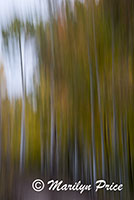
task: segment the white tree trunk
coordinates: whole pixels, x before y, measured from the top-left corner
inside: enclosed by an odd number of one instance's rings
[[[25,91],[24,80],[23,65],[22,53],[21,40],[21,36],[19,32],[19,44],[20,56],[21,68],[21,72],[22,88],[22,109],[21,124],[21,136],[20,151],[20,171],[21,173],[24,169],[25,155]]]
[[[51,0],[48,0],[49,15],[50,21],[50,29],[51,45],[51,56],[52,60],[51,63],[52,61],[50,72],[50,79],[51,83],[50,81],[51,87],[50,85],[51,89],[50,94],[51,112],[51,142],[50,146],[51,145],[50,149],[51,163],[51,172],[53,171],[54,155],[54,142],[55,136],[54,138],[55,134],[55,120],[54,103],[54,75],[55,61],[54,50],[54,46],[53,29],[52,21],[53,19],[52,8],[52,4]]]

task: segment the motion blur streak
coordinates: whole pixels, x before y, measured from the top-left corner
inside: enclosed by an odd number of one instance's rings
[[[12,1],[7,1],[5,12],[10,6],[11,16],[2,11],[4,20],[0,22],[0,126],[0,199],[9,200],[48,199],[94,199],[129,200],[133,199],[134,191],[134,87],[134,36],[134,0],[50,0],[30,1],[27,5],[27,1]],[[69,192],[63,193],[64,192],[57,193],[44,190],[39,193],[34,192],[31,187],[32,181],[38,178],[46,182],[51,179],[56,180],[63,180],[67,183],[74,183],[80,181],[86,185],[92,184],[101,178],[110,184],[114,183],[123,184],[123,190],[120,192],[113,192],[99,191],[98,193],[92,192],[86,192],[81,195]],[[4,4],[1,0],[0,5],[1,9]],[[40,185],[36,185],[40,190]]]

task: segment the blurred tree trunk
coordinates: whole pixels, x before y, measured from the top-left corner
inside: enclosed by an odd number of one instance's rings
[[[40,147],[41,161],[41,174],[43,174],[44,170],[44,149],[43,136],[43,123],[42,114],[40,117]]]
[[[21,121],[21,137],[20,152],[20,171],[21,173],[24,169],[25,155],[25,92],[24,77],[23,61],[22,54],[22,50],[21,39],[21,35],[19,31],[19,47],[20,55],[21,69],[21,73],[22,89],[22,114],[21,118],[22,116]]]
[[[100,86],[99,72],[98,69],[98,61],[97,50],[96,37],[95,22],[94,9],[94,5],[92,1],[92,17],[93,27],[93,31],[94,47],[95,55],[96,71],[97,87],[98,99],[99,113],[100,117],[100,121],[101,137],[101,145],[102,151],[101,149],[102,153],[102,176],[104,179],[105,173],[105,157],[104,142],[104,137],[103,122],[103,117],[101,105],[101,101]]]
[[[51,0],[48,0],[49,15],[50,21],[50,30],[51,46],[51,58],[50,79],[50,85],[51,89],[50,94],[51,114],[51,145],[50,149],[51,161],[51,172],[53,171],[54,157],[54,146],[55,130],[55,120],[54,103],[54,75],[55,61],[54,48],[54,44],[53,27],[53,17],[52,8],[52,4]]]
[[[96,151],[95,142],[95,138],[94,123],[94,102],[93,87],[93,78],[92,67],[90,55],[89,38],[88,39],[88,60],[90,75],[90,94],[91,110],[91,132],[92,144],[93,160],[93,179],[91,180],[95,181],[96,179]],[[90,161],[91,163],[91,158]]]
[[[117,157],[117,155],[116,157],[117,151],[117,139],[116,134],[117,136],[116,127],[116,113],[115,98],[115,83],[114,85],[115,79],[115,68],[114,64],[115,66],[114,60],[115,48],[114,33],[114,24],[113,13],[113,9],[112,11],[112,15],[111,13],[112,20],[111,18],[112,22],[112,86],[113,102],[113,137],[112,135],[113,149],[114,161],[115,169],[114,167],[115,178],[117,178],[116,174],[117,175],[116,161]]]
[[[90,51],[90,44],[89,31],[88,27],[90,27],[89,21],[88,20],[86,25],[87,27],[87,38],[88,46],[87,44],[88,54],[88,61],[90,77],[90,99],[91,115],[91,140],[90,155],[89,153],[90,157],[89,160],[90,174],[89,172],[90,176],[90,179],[91,183],[95,182],[97,177],[96,160],[96,153],[95,136],[95,130],[94,123],[95,125],[94,118],[94,99],[93,82],[93,76],[92,65]],[[88,9],[87,10],[87,16],[89,20],[89,4],[87,0]],[[91,152],[92,154],[92,159],[91,156]],[[87,181],[89,180],[87,177]],[[87,168],[89,167],[87,166],[86,166]],[[86,163],[88,163],[87,161]]]
[[[1,107],[2,109],[1,103],[2,105],[1,94],[1,87],[0,89],[0,171],[1,169],[2,154],[2,110]]]

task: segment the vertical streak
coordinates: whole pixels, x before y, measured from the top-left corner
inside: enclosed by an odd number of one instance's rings
[[[22,53],[21,40],[21,36],[19,31],[19,46],[20,56],[21,68],[21,72],[22,88],[22,111],[21,126],[21,137],[20,152],[20,172],[22,172],[24,168],[25,152],[25,90],[24,81],[23,66]]]
[[[89,37],[88,40],[88,61],[90,73],[90,93],[91,109],[91,131],[92,143],[93,159],[93,179],[95,182],[96,178],[96,154],[95,143],[95,139],[94,124],[94,103],[93,88],[93,82],[92,75],[93,77],[92,72],[92,66],[90,58],[89,42]]]
[[[94,44],[95,54],[96,70],[97,85],[98,101],[99,110],[100,120],[101,135],[101,139],[102,153],[102,175],[104,179],[105,173],[105,159],[104,144],[104,135],[103,124],[103,120],[101,105],[101,101],[100,86],[100,82],[99,78],[98,65],[97,49],[96,40],[96,33],[94,13],[94,6],[92,1],[92,14],[93,30]]]
[[[51,147],[50,151],[51,157],[51,170],[53,170],[53,166],[54,152],[54,137],[55,125],[54,110],[54,73],[55,63],[54,48],[54,44],[53,29],[52,22],[53,18],[52,9],[52,5],[51,0],[48,0],[49,15],[50,21],[50,29],[51,45],[51,51],[52,59],[51,63],[52,61],[50,72],[51,73],[50,76],[51,86],[50,97],[51,101],[50,99],[51,107]]]

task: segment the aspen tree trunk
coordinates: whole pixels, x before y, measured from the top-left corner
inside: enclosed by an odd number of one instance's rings
[[[41,174],[43,174],[44,170],[44,149],[43,136],[43,123],[42,116],[40,116],[40,148],[41,162]]]
[[[97,177],[96,164],[96,151],[95,138],[94,121],[94,99],[93,84],[93,80],[92,65],[90,53],[90,43],[89,32],[88,28],[90,25],[88,21],[87,23],[87,35],[88,47],[87,45],[88,51],[88,61],[90,77],[90,99],[91,115],[91,142],[92,146],[91,144],[90,155],[89,153],[90,157],[89,159],[90,175],[91,176],[90,179],[91,183],[95,182]],[[88,9],[87,10],[87,17],[89,14],[89,5],[87,0]],[[91,156],[91,152],[92,154],[92,159]],[[92,164],[93,161],[93,166]]]
[[[115,88],[114,83],[115,79],[114,76],[115,72],[114,71],[114,27],[113,16],[113,12],[112,15],[112,82],[113,98],[113,145],[114,161],[116,165],[116,155],[117,147],[116,149],[117,145],[117,141],[116,134],[117,134],[116,129],[116,114],[115,99],[115,90],[114,86]],[[115,178],[116,176],[116,168],[115,170]]]
[[[2,105],[1,94],[1,88],[0,90],[0,171],[1,169],[2,154],[2,111],[1,106],[2,108],[1,103]]]
[[[25,93],[24,78],[23,66],[22,51],[21,40],[21,36],[19,32],[19,47],[20,55],[21,69],[21,73],[22,89],[22,109],[21,124],[21,136],[20,151],[20,171],[21,173],[24,169],[25,155]]]
[[[51,62],[50,77],[51,84],[50,88],[51,87],[50,95],[51,113],[51,145],[50,149],[51,163],[51,172],[53,171],[54,157],[54,141],[55,135],[54,137],[55,133],[55,120],[54,103],[54,75],[55,61],[54,50],[54,46],[53,29],[52,21],[53,19],[52,8],[52,4],[51,0],[48,0],[49,13],[50,23],[50,29],[51,45],[51,60],[52,58]]]
[[[89,44],[88,45],[88,61],[90,73],[90,93],[91,109],[91,130],[92,144],[93,160],[93,179],[91,180],[95,181],[96,179],[96,153],[95,142],[95,138],[94,123],[94,102],[93,87],[93,79],[92,75],[93,77],[92,71],[92,67],[90,55]],[[89,42],[89,37],[88,39],[88,44]],[[91,162],[91,159],[90,160]]]
[[[98,59],[97,52],[96,37],[95,23],[94,8],[93,1],[92,3],[92,14],[93,30],[94,45],[95,55],[96,71],[97,85],[98,101],[99,110],[100,120],[101,137],[101,145],[102,151],[101,149],[102,153],[102,178],[104,178],[105,174],[105,158],[104,143],[104,137],[103,122],[103,118],[101,105],[101,101],[100,86],[100,82],[98,68]]]

